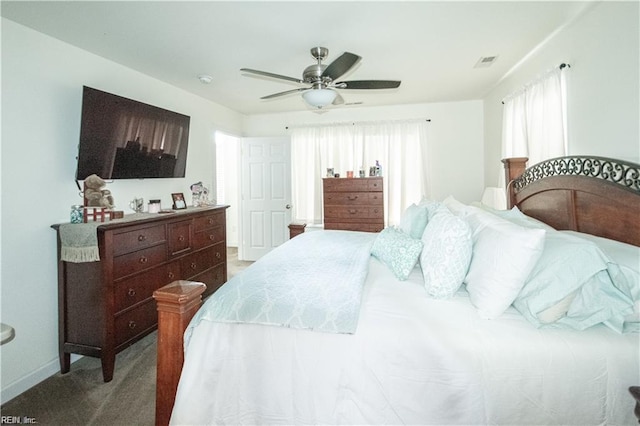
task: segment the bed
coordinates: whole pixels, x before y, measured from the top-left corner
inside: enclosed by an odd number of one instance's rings
[[[223,286],[200,308],[201,284],[180,281],[156,292],[159,316],[156,424],[193,424],[629,424],[637,422],[629,388],[640,384],[640,343],[638,307],[640,296],[640,165],[596,157],[564,157],[525,169],[526,159],[505,159],[509,210],[497,211],[477,205],[465,205],[452,198],[438,202],[426,199],[406,210],[401,226],[374,234],[343,231],[310,231],[292,239]]]

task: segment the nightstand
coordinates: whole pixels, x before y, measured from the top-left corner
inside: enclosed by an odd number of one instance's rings
[[[291,239],[305,231],[306,223],[294,223],[296,222],[289,224],[290,234],[290,239]]]

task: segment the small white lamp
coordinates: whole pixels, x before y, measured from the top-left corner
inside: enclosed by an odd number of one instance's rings
[[[484,191],[482,196],[481,203],[492,208],[499,210],[505,210],[507,207],[506,197],[506,193],[504,188],[494,187],[487,187]]]

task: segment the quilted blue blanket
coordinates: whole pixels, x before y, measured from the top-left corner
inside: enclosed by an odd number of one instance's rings
[[[193,319],[185,335],[187,339],[193,327],[203,320],[219,322],[264,324],[334,333],[354,333],[357,327],[362,292],[368,269],[371,247],[377,234],[345,231],[312,231],[300,235],[273,250],[227,282],[208,299]]]

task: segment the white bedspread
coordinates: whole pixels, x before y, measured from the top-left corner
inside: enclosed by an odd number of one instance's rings
[[[421,283],[420,269],[416,268],[407,281],[398,281],[376,258],[372,258],[357,331],[354,335],[311,332],[306,330],[248,324],[232,324],[203,321],[195,328],[185,355],[186,359],[171,422],[177,424],[505,424],[513,425],[592,424],[624,425],[637,423],[633,414],[634,402],[627,390],[628,386],[640,384],[640,334],[618,335],[602,325],[584,331],[535,329],[513,307],[497,320],[481,320],[463,291],[450,300],[427,299]]]

